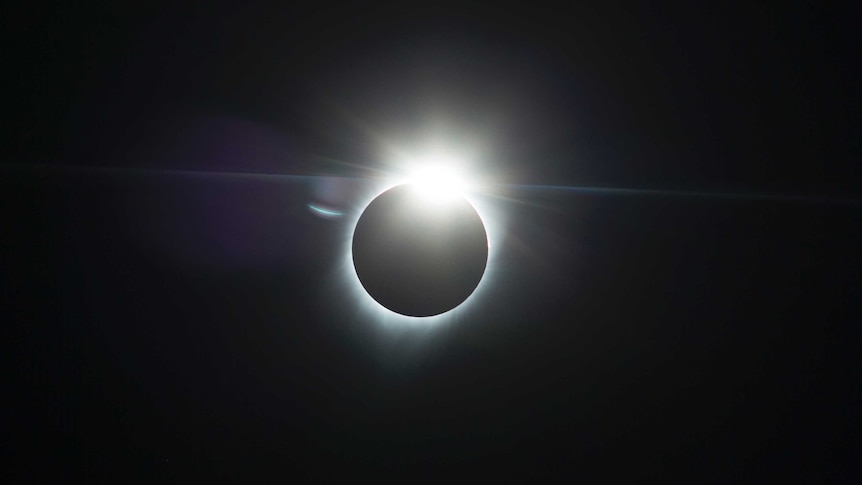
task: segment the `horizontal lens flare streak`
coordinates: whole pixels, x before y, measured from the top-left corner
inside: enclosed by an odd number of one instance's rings
[[[499,187],[517,191],[566,192],[578,194],[605,196],[644,196],[712,199],[787,202],[818,204],[851,205],[862,205],[862,197],[854,196],[834,196],[812,195],[780,194],[733,192],[716,192],[681,190],[667,190],[575,186],[546,185],[508,184]]]
[[[561,191],[580,194],[603,196],[646,196],[738,200],[751,200],[818,204],[862,206],[862,196],[854,195],[809,195],[744,192],[725,192],[682,190],[668,190],[535,184],[484,184],[481,191],[493,195],[497,190],[524,191]],[[136,167],[82,166],[40,163],[0,163],[0,168],[15,170],[69,172],[99,174],[156,176],[214,177],[219,178],[254,179],[272,181],[311,181],[329,178],[325,175],[273,173],[262,173],[235,171],[213,171],[145,168]],[[388,180],[384,175],[372,176],[353,176],[341,175],[340,178],[358,181]]]
[[[381,172],[370,176],[337,176],[340,180],[356,182],[366,190],[352,195],[351,202],[340,210],[316,203],[307,203],[308,210],[318,215],[336,220],[344,228],[343,237],[344,249],[339,257],[331,287],[343,289],[347,297],[345,303],[352,307],[352,313],[366,321],[370,319],[387,330],[416,329],[420,331],[459,321],[484,303],[499,276],[500,271],[496,262],[505,233],[505,218],[498,200],[510,200],[516,203],[530,203],[528,193],[562,192],[604,197],[632,196],[643,197],[670,197],[696,199],[716,199],[729,201],[750,201],[832,205],[862,207],[862,197],[783,194],[713,192],[686,190],[667,190],[535,184],[483,184],[472,186],[463,194],[478,212],[487,231],[489,251],[486,270],[480,282],[469,299],[449,312],[429,317],[413,317],[401,315],[386,309],[372,298],[362,286],[354,270],[351,254],[351,246],[354,228],[364,208],[381,193],[405,181]],[[189,177],[264,181],[268,183],[301,183],[316,184],[332,178],[328,175],[186,170],[127,167],[103,167],[50,164],[0,163],[2,169],[38,172],[70,173],[97,176]]]

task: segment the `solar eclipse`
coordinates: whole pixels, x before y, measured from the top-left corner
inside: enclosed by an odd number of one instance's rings
[[[482,220],[475,208],[452,186],[443,182],[442,178],[432,177],[424,181],[398,185],[377,196],[365,209],[356,224],[352,241],[352,258],[357,277],[368,294],[383,307],[405,316],[428,317],[448,312],[468,299],[480,282],[485,271],[488,259],[488,237]]]

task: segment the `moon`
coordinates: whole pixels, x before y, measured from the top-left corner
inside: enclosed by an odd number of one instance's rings
[[[485,227],[477,211],[465,197],[455,194],[430,194],[418,184],[402,184],[387,190],[371,201],[359,218],[355,228],[352,243],[352,255],[355,271],[363,287],[374,300],[387,309],[406,316],[427,317],[441,314],[454,309],[470,297],[483,277],[488,259],[488,238]]]

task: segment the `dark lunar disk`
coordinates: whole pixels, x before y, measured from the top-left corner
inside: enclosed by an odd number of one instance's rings
[[[486,267],[488,252],[488,241],[484,226],[474,207],[462,196],[453,196],[440,200],[431,198],[410,185],[399,185],[385,192],[371,202],[360,217],[354,232],[352,251],[355,270],[363,286],[376,301],[392,311],[409,316],[432,316],[451,310],[466,300],[479,284]]]

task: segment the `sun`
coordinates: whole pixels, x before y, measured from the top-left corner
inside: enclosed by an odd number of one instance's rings
[[[435,161],[429,163],[423,164],[414,168],[413,173],[410,178],[410,182],[417,191],[428,198],[434,201],[445,201],[464,194],[466,188],[466,184],[461,174],[451,165]]]
[[[396,176],[390,177],[393,185],[408,184],[429,200],[435,202],[442,202],[466,195],[473,188],[467,177],[463,161],[451,155],[436,153],[429,155],[404,160],[397,164]]]
[[[436,154],[415,158],[390,166],[390,170],[379,177],[368,181],[368,189],[357,201],[353,208],[346,212],[343,256],[339,264],[338,279],[341,285],[347,286],[350,304],[359,315],[389,330],[402,329],[427,329],[464,320],[487,300],[499,272],[498,257],[504,233],[505,219],[503,212],[486,186],[476,183],[472,177],[468,177],[463,163],[454,157]],[[449,311],[437,315],[424,317],[407,316],[388,309],[372,298],[359,280],[354,266],[352,243],[359,218],[372,201],[385,192],[397,186],[406,184],[427,199],[430,208],[440,207],[444,211],[448,201],[453,202],[465,199],[472,205],[484,225],[487,237],[487,263],[484,274],[472,294],[461,304]]]

